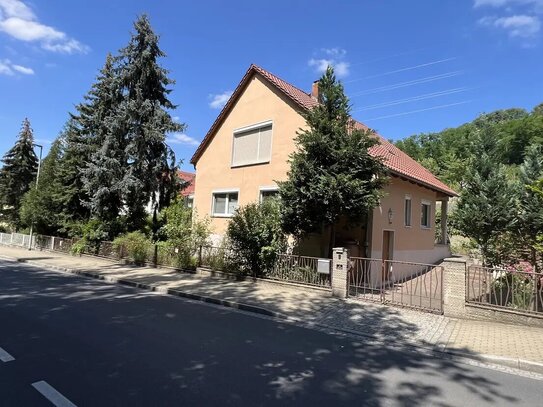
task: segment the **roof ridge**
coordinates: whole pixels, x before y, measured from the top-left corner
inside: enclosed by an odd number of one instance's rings
[[[284,82],[290,86],[303,93],[310,97],[312,97],[311,92],[307,92],[299,87],[295,85],[294,85],[269,71],[262,67],[253,63],[252,66],[254,66],[257,70],[262,71],[268,74],[269,75],[274,77]]]

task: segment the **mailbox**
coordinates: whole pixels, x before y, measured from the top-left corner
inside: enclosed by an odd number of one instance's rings
[[[330,260],[328,259],[318,259],[317,266],[317,272],[321,274],[330,274]]]

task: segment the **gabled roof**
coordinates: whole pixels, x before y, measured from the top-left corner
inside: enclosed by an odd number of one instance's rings
[[[211,141],[216,131],[254,74],[260,75],[302,110],[307,110],[316,106],[319,102],[309,94],[256,65],[252,64],[247,71],[197,149],[191,159],[191,163],[195,164],[207,146]],[[457,193],[450,188],[427,169],[393,144],[377,133],[380,143],[369,151],[371,155],[383,158],[385,166],[390,170],[392,174],[445,194],[449,196],[457,196]],[[368,130],[367,126],[359,122],[354,125],[361,130]]]
[[[186,197],[194,194],[195,188],[195,174],[193,173],[180,170],[178,170],[178,175],[180,179],[188,183],[188,185],[179,193],[183,196]]]

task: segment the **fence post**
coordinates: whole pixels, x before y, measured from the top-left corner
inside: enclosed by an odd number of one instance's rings
[[[51,241],[51,245],[50,250],[53,251],[54,251],[54,250],[55,244],[54,246],[55,241],[55,237],[53,236],[52,235]]]
[[[202,245],[199,246],[198,261],[198,267],[201,267],[202,265]]]
[[[444,266],[442,287],[443,293],[443,310],[445,315],[456,317],[466,317],[466,291],[467,287],[466,274],[466,260],[461,258],[447,258],[439,265]]]
[[[348,250],[342,247],[337,248],[333,248],[332,271],[331,279],[332,291],[333,297],[346,298],[348,294]]]
[[[13,232],[11,232],[10,245],[13,245]]]

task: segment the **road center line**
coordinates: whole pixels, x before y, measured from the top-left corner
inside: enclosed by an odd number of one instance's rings
[[[7,362],[15,360],[15,358],[3,349],[0,346],[0,360],[3,362]]]
[[[32,386],[53,404],[57,407],[76,407],[76,405],[74,404],[55,389],[46,382],[44,381],[40,381],[32,384]]]

